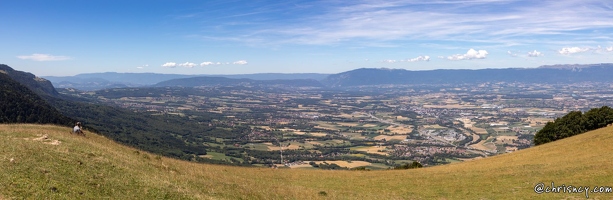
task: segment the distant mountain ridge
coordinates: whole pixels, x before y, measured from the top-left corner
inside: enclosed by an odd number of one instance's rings
[[[332,75],[321,81],[325,85],[329,87],[344,87],[374,85],[397,84],[452,84],[473,83],[496,82],[551,83],[603,82],[613,82],[613,77],[609,76],[613,73],[613,64],[595,64],[579,68],[574,65],[571,66],[563,65],[552,67],[547,66],[538,68],[517,68],[495,69],[484,69],[472,70],[464,69],[454,70],[446,69],[423,71],[412,71],[401,69],[383,69],[363,68]]]
[[[81,74],[69,77],[43,77],[49,79],[56,88],[74,88],[82,90],[96,90],[108,88],[135,87],[160,86],[174,86],[191,87],[203,85],[252,84],[287,84],[291,86],[298,86],[302,84],[314,87],[343,87],[366,86],[394,84],[404,85],[409,84],[451,84],[497,82],[549,83],[604,82],[613,81],[608,74],[613,74],[613,64],[608,63],[582,65],[578,64],[556,65],[546,65],[536,68],[474,69],[445,69],[418,71],[414,71],[402,69],[387,69],[363,68],[335,74],[304,73],[300,74],[267,73],[257,74],[219,75],[189,75],[142,73],[116,73],[112,72],[102,73]],[[307,79],[319,81],[320,85],[312,81],[306,82]]]
[[[170,74],[144,73],[126,73],[106,72],[104,73],[90,73],[80,74],[73,76],[46,76],[42,77],[51,81],[56,88],[75,88],[81,90],[96,90],[110,88],[135,87],[150,86],[162,82],[175,79],[191,78],[196,77],[221,77],[235,79],[269,80],[283,80],[306,79],[322,80],[330,74],[308,73],[268,73],[246,74],[222,75],[192,75]]]

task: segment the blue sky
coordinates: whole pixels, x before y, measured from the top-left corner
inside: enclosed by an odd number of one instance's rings
[[[421,0],[390,1],[368,0],[342,1],[338,0],[316,1],[287,0],[281,1],[252,0],[248,1],[136,0],[20,0],[0,2],[0,45],[0,63],[41,76],[62,76],[96,72],[145,72],[183,74],[236,74],[276,72],[281,73],[336,73],[359,68],[399,68],[411,70],[500,68],[519,67],[525,68],[553,64],[613,63],[613,0],[555,0],[531,1],[509,0]]]

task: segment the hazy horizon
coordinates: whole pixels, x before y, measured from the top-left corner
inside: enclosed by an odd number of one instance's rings
[[[185,1],[180,2],[159,0],[153,1],[43,1],[6,1],[0,9],[0,22],[5,28],[0,35],[0,42],[9,48],[0,49],[0,61],[18,70],[31,72],[39,76],[68,76],[85,73],[97,73],[101,72],[223,75],[265,73],[337,73],[360,68],[383,68],[417,70],[507,68],[533,68],[543,65],[609,63],[613,61],[613,4],[604,0],[574,1],[479,0],[461,1],[379,1],[365,0],[348,2],[310,1]]]

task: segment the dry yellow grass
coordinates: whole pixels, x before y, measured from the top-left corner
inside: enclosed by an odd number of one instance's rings
[[[83,137],[68,134],[70,128],[35,125],[0,125],[0,197],[7,199],[584,199],[585,193],[558,193],[536,194],[533,189],[538,184],[550,185],[553,181],[556,186],[613,186],[613,157],[611,144],[613,140],[613,127],[609,127],[520,151],[476,160],[440,166],[409,170],[361,171],[293,170],[236,167],[217,165],[200,164],[166,158],[140,152],[135,149],[119,145],[103,137],[93,134]],[[62,141],[60,145],[51,145],[25,138],[35,138],[48,133],[49,139]],[[589,192],[589,199],[613,199],[613,193],[598,194]]]

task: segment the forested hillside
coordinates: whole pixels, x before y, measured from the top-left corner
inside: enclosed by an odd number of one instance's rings
[[[213,160],[197,157],[197,155],[205,155],[207,147],[191,141],[206,141],[208,135],[213,135],[229,137],[234,137],[232,131],[243,131],[239,129],[230,131],[191,123],[183,117],[171,115],[151,115],[99,104],[82,99],[62,95],[57,92],[47,80],[35,76],[29,73],[14,70],[7,65],[0,65],[2,78],[0,88],[2,92],[0,122],[7,123],[51,123],[70,126],[76,121],[81,121],[86,129],[100,134],[124,144],[169,157],[206,162],[219,162]],[[202,122],[209,122],[211,118],[198,118]]]
[[[15,81],[5,73],[0,73],[0,123],[27,123],[50,124],[55,124],[65,126],[71,126],[73,120],[63,115],[48,104],[43,99],[23,85],[16,81]]]

